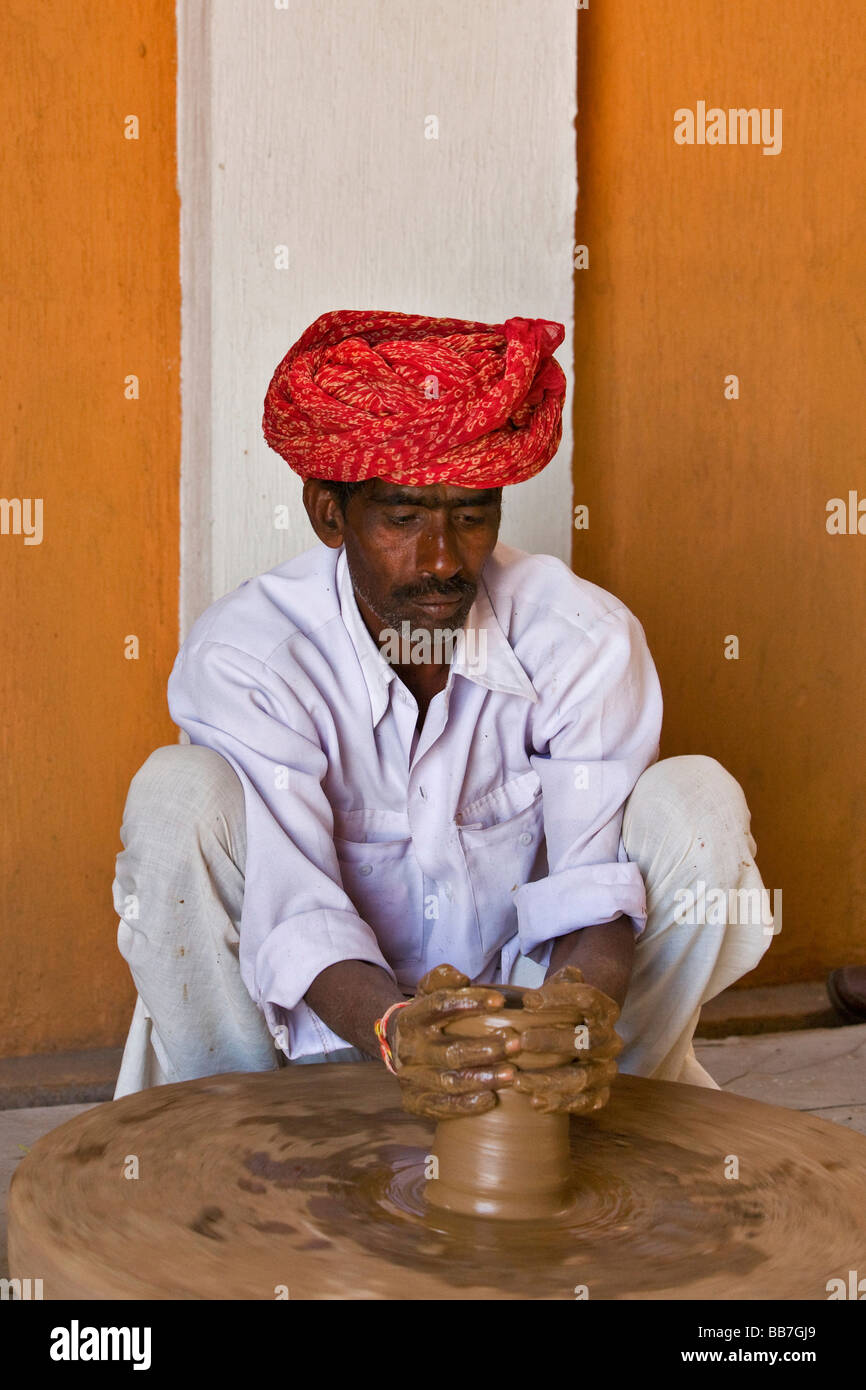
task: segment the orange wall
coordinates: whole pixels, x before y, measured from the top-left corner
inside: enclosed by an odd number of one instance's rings
[[[866,46],[859,6],[817,0],[770,0],[763,4],[719,4],[717,0],[592,0],[579,29],[579,199],[576,240],[590,247],[590,269],[576,272],[575,501],[590,505],[590,530],[575,534],[574,568],[621,596],[643,621],[667,697],[662,755],[702,751],[719,759],[741,781],[750,805],[764,883],[783,892],[783,927],[751,984],[814,978],[843,961],[866,961],[865,780],[862,733],[866,656],[866,535],[827,535],[826,501],[855,489],[866,499],[863,402],[866,337],[863,171],[866,166]],[[755,146],[676,146],[673,137],[675,109],[711,105],[783,108],[783,151],[767,157]],[[729,372],[740,377],[740,400],[725,401],[722,381]],[[739,661],[722,658],[726,634],[739,635]]]
[[[179,290],[175,136],[175,7],[156,0],[41,5],[8,0],[0,12],[0,124],[4,140],[2,242],[5,322],[0,397],[3,418],[1,494],[7,498],[43,498],[42,544],[25,545],[23,535],[0,535],[2,587],[2,872],[0,878],[0,1055],[117,1044],[123,1036],[134,996],[126,966],[116,951],[111,885],[123,804],[131,774],[153,746],[177,737],[165,706],[165,680],[177,647],[177,558],[179,435]],[[124,399],[124,378],[133,373],[140,377],[140,400]],[[140,139],[124,140],[124,117],[139,115]],[[139,660],[123,659],[127,634],[140,638]]]

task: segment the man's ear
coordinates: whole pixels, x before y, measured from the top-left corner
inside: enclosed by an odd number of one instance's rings
[[[339,502],[334,492],[319,480],[308,478],[303,485],[303,502],[310,522],[319,540],[331,548],[340,548],[344,539],[345,521]]]

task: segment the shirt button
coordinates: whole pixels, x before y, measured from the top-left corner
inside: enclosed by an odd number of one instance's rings
[[[419,794],[421,798],[426,800],[426,793],[423,787],[419,787]]]
[[[519,842],[523,845],[529,845],[532,841],[533,837],[531,833],[527,832],[523,832],[519,838]]]
[[[362,864],[359,868],[359,873],[363,876],[367,876],[372,873],[372,865],[368,864]]]

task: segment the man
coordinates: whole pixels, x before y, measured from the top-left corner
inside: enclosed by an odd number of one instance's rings
[[[621,602],[548,556],[531,556],[497,544],[503,490],[546,467],[560,442],[565,379],[553,355],[565,330],[551,321],[515,318],[500,326],[379,311],[326,313],[306,330],[275,371],[265,400],[264,437],[304,480],[303,501],[319,545],[220,599],[199,618],[180,650],[168,684],[169,708],[192,743],[155,750],[130,785],[114,888],[121,948],[139,993],[116,1093],[214,1073],[331,1060],[381,1058],[400,1075],[407,1106],[427,1115],[471,1113],[495,1105],[494,1089],[514,1084],[543,1109],[587,1110],[603,1102],[619,1049],[623,1071],[714,1086],[690,1046],[701,1004],[754,966],[770,942],[765,924],[684,922],[677,904],[698,882],[733,893],[762,888],[742,790],[717,762],[700,756],[657,761],[662,708],[658,679],[640,623]],[[498,1007],[497,982],[527,983],[538,1026],[459,1044],[442,1031],[455,1014]],[[555,1051],[571,1065],[540,1072],[517,1072],[512,1062],[522,1051]],[[544,1011],[565,1006],[575,1026],[545,1027]]]

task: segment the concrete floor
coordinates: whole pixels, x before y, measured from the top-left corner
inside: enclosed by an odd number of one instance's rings
[[[749,1098],[802,1111],[844,1125],[866,1135],[866,1024],[697,1042],[694,1049],[699,1060],[723,1089]]]
[[[695,1042],[695,1051],[698,1059],[724,1090],[775,1105],[791,1108],[843,1125],[866,1135],[866,1024],[856,1026],[808,1030]],[[14,1170],[31,1145],[41,1136],[92,1106],[79,1104],[0,1110],[0,1277],[8,1275],[6,1260],[6,1197]]]

